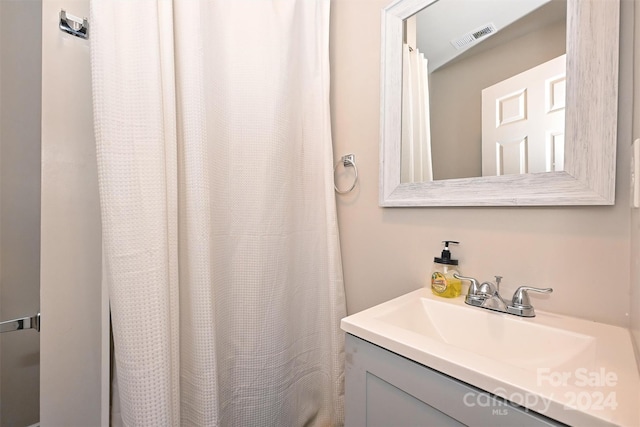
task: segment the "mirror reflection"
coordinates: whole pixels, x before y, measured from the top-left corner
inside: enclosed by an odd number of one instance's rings
[[[566,35],[566,0],[438,0],[405,21],[403,56],[401,182],[412,182],[553,171],[563,171],[564,153],[564,98]]]

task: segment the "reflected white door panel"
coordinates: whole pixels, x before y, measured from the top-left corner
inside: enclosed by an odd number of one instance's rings
[[[558,171],[564,170],[564,143],[566,54],[482,90],[482,176],[489,176]]]

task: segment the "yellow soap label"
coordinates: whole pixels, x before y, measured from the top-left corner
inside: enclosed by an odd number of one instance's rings
[[[435,292],[440,293],[444,293],[447,289],[447,280],[443,274],[439,272],[434,272],[432,275],[431,282],[432,290]]]

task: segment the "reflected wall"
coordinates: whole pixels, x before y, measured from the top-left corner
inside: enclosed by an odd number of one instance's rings
[[[434,180],[476,177],[482,176],[482,100],[481,93],[483,89],[563,54],[566,50],[566,25],[562,22],[558,22],[476,55],[467,56],[430,73],[431,125]]]

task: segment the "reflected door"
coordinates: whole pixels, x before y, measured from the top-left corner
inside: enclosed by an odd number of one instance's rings
[[[566,54],[482,90],[482,176],[489,176],[559,171],[564,170],[564,139]]]

